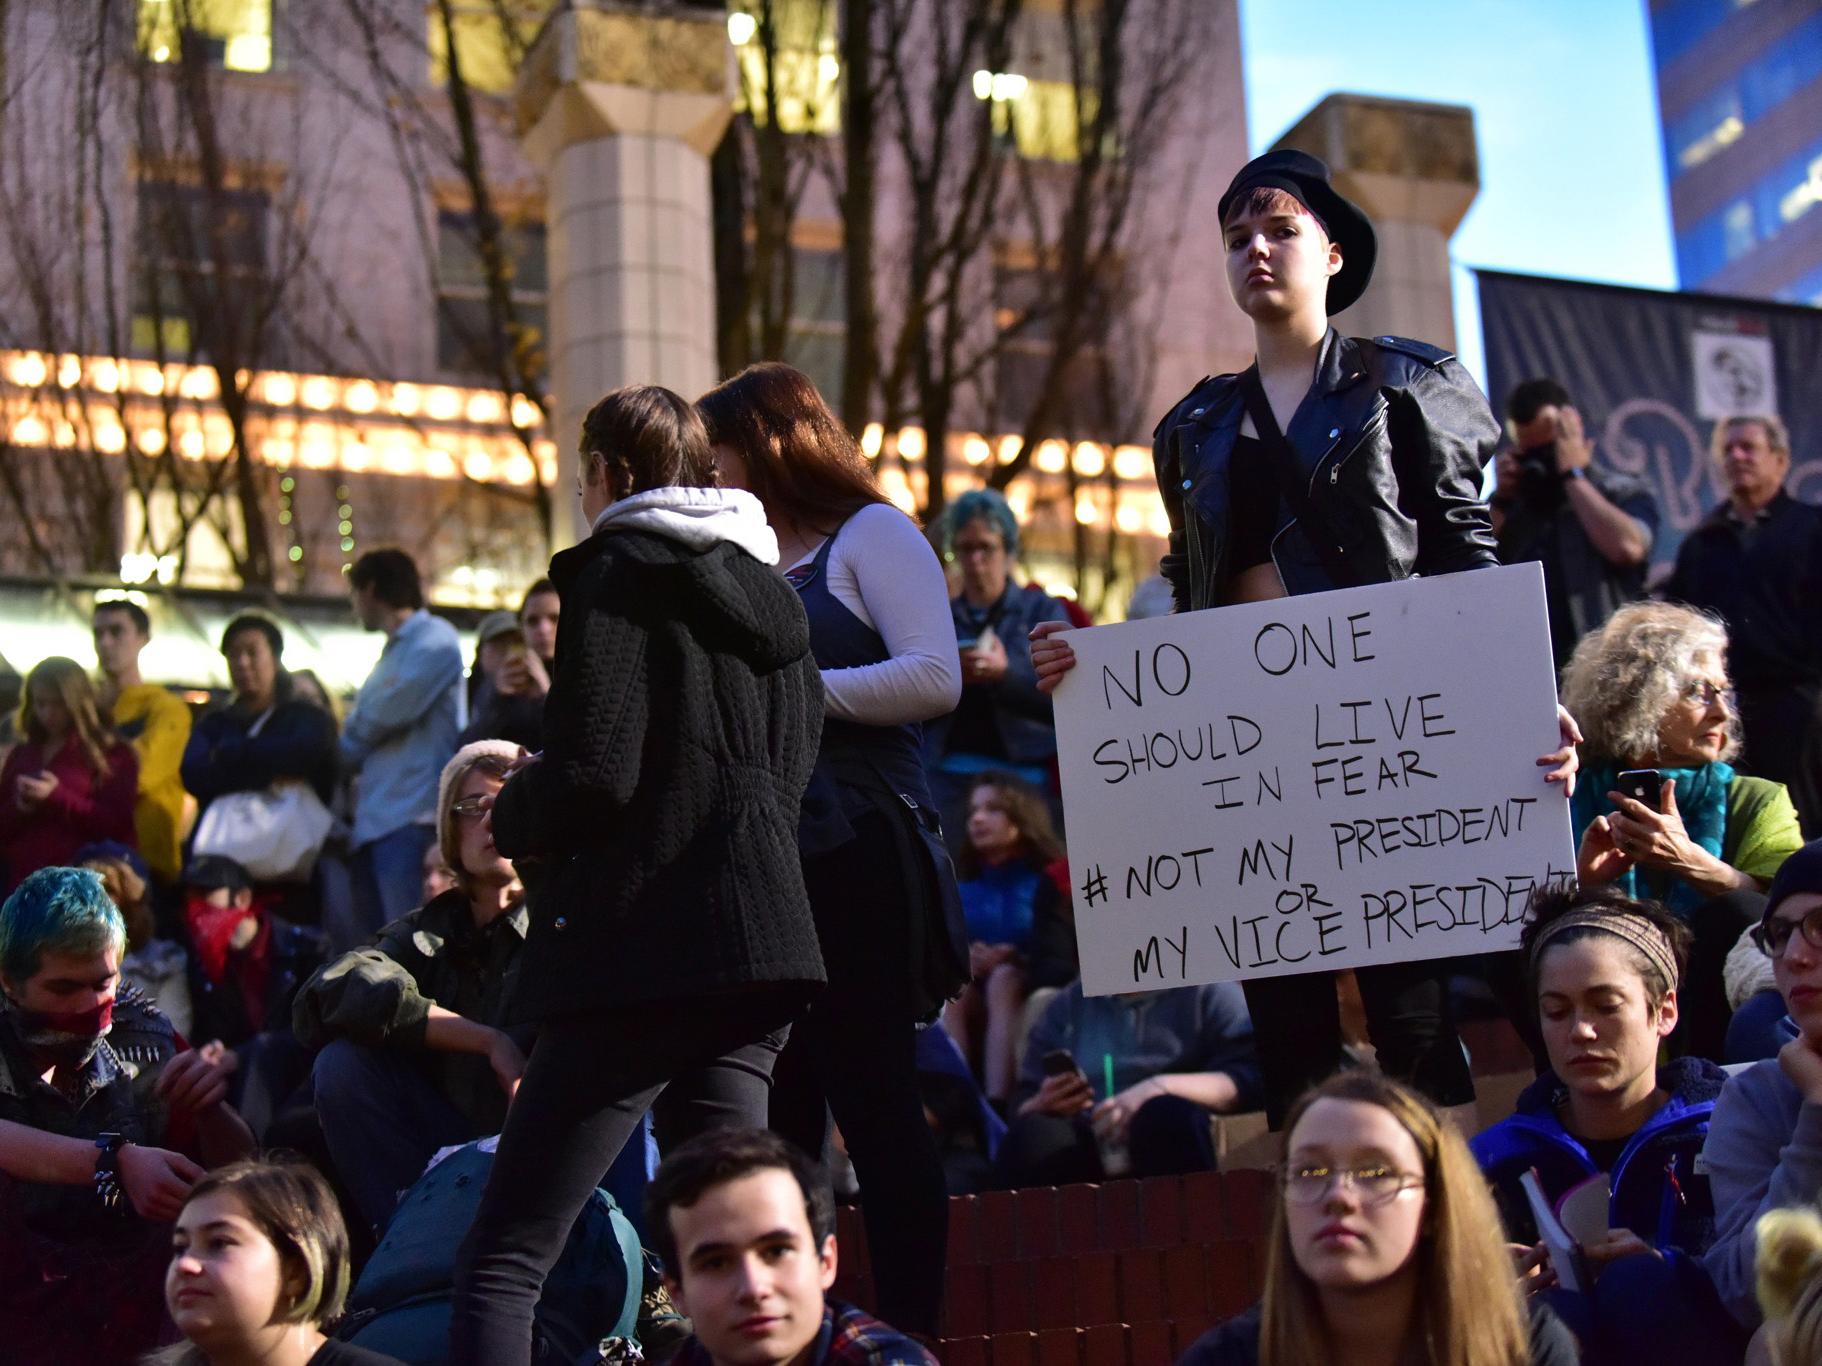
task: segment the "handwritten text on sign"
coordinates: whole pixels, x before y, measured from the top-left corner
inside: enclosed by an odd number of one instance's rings
[[[1559,745],[1553,667],[1539,567],[1522,565],[1205,611],[1069,633],[1079,663],[1056,693],[1056,719],[1083,986],[1093,994],[1477,953],[1514,947],[1534,889],[1574,872],[1567,804],[1534,761]]]

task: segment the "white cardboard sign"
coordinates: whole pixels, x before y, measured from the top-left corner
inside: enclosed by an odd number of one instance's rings
[[[1529,564],[1249,604],[1066,633],[1078,663],[1055,693],[1055,713],[1083,988],[1092,995],[1478,953],[1515,947],[1534,889],[1574,875],[1568,804],[1535,760],[1560,745],[1552,655],[1540,566]]]

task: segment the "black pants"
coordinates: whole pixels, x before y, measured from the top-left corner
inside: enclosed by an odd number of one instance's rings
[[[544,1280],[563,1248],[574,1221],[648,1108],[653,1110],[661,1145],[668,1147],[714,1127],[765,1127],[771,1071],[781,1048],[790,1007],[764,996],[666,1003],[549,1021],[541,1030],[507,1119],[480,1209],[458,1256],[450,1358],[458,1366],[510,1366],[531,1361],[533,1312]]]
[[[1101,1181],[1106,1176],[1091,1123],[1086,1115],[1069,1118],[1034,1113],[1015,1119],[1001,1143],[998,1158],[998,1184],[1005,1189]],[[1159,1096],[1143,1104],[1131,1119],[1127,1140],[1133,1179],[1188,1174],[1217,1168],[1209,1110],[1177,1096]]]
[[[1446,1107],[1471,1102],[1474,1097],[1471,1076],[1450,1009],[1447,986],[1450,960],[1429,960],[1356,969],[1356,974],[1380,1068]],[[1273,1130],[1281,1127],[1287,1110],[1303,1092],[1344,1066],[1338,1001],[1333,973],[1317,972],[1247,981],[1243,984],[1263,1072],[1268,1120]]]
[[[924,913],[917,882],[907,885],[885,817],[875,814],[856,819],[857,838],[827,854],[804,860],[804,872],[830,979],[829,988],[795,1027],[778,1064],[771,1101],[772,1127],[813,1155],[822,1152],[831,1110],[846,1144],[859,1184],[880,1317],[901,1330],[935,1336],[939,1326],[947,1231],[946,1183],[937,1146],[924,1117],[915,1068],[915,1033],[906,960],[907,916]]]

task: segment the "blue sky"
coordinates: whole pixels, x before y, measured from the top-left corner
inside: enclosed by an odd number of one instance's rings
[[[1465,364],[1484,378],[1471,266],[1674,289],[1675,271],[1644,0],[1456,0],[1419,9],[1346,0],[1240,0],[1250,143],[1257,154],[1326,94],[1341,90],[1467,105],[1475,110],[1483,182],[1480,195],[1453,239],[1457,344]]]

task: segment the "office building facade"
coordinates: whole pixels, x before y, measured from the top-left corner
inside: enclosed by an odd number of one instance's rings
[[[1648,0],[1650,26],[1680,286],[1685,289],[1822,305],[1822,4],[1815,0]]]

